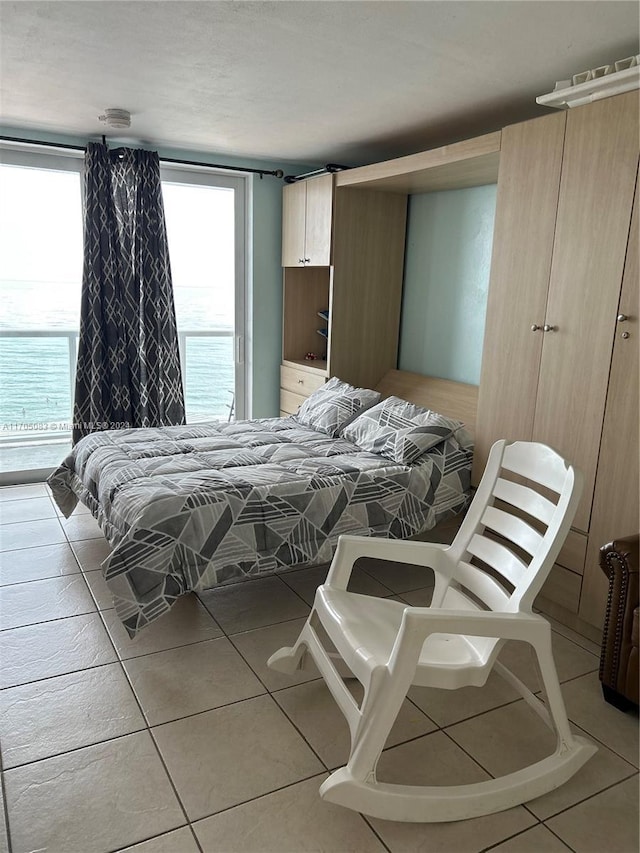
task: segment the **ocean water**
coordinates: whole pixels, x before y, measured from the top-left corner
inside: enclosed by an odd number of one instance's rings
[[[0,332],[45,330],[61,332],[62,337],[12,337],[0,334],[0,440],[67,429],[72,420],[72,402],[69,340],[65,333],[77,331],[79,323],[80,283],[74,282],[57,282],[49,283],[0,280]],[[185,397],[188,422],[228,416],[234,389],[233,338],[190,337],[186,341],[187,375]],[[216,298],[211,286],[176,287],[176,306],[179,328],[191,331],[205,331],[209,329],[232,329],[228,299]]]

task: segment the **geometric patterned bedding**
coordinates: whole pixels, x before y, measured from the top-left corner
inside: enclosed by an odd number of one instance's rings
[[[170,427],[96,432],[81,439],[48,481],[59,508],[68,518],[79,500],[90,509],[114,550],[103,564],[104,577],[113,595],[116,610],[130,637],[170,608],[180,595],[193,590],[272,573],[293,566],[301,567],[330,562],[341,533],[405,539],[464,509],[469,501],[471,450],[463,430],[432,448],[414,464],[404,466],[374,453],[364,452],[348,441],[311,430],[290,417]]]

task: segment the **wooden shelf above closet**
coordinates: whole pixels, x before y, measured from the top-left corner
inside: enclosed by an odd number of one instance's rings
[[[366,188],[389,192],[416,193],[480,186],[497,182],[501,139],[501,131],[388,161],[343,171],[336,174],[336,186]]]

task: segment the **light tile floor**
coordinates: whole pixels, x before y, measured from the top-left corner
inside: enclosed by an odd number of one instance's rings
[[[506,812],[464,822],[426,825],[393,823],[365,817],[322,801],[317,790],[327,773],[344,761],[348,751],[348,728],[314,670],[289,678],[265,668],[269,653],[296,638],[323,570],[315,567],[181,598],[174,610],[131,641],[118,622],[99,568],[109,549],[93,519],[82,509],[68,521],[61,519],[44,485],[0,488],[0,724],[4,809],[0,811],[0,852],[103,853],[126,850],[142,853],[255,853],[422,851],[540,853],[556,851],[637,853],[638,847],[638,719],[608,706],[600,696],[597,647],[559,624],[554,632],[555,656],[572,725],[598,742],[599,752],[570,782],[550,794]],[[496,676],[483,688],[451,693],[415,688],[404,703],[378,767],[381,780],[458,785],[506,772],[533,761],[551,746],[548,733],[522,700]],[[412,568],[389,571],[389,567],[366,563],[354,574],[354,588],[365,594],[392,596],[417,605],[429,603],[429,582]],[[502,651],[506,664],[535,688],[530,651],[513,643]]]

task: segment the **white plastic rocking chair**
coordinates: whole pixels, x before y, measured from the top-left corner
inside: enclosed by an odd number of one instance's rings
[[[592,743],[571,733],[552,654],[550,624],[532,611],[532,604],[557,556],[569,530],[582,490],[582,476],[553,450],[539,443],[499,441],[493,447],[480,485],[452,545],[341,536],[326,582],[317,589],[313,609],[295,645],[275,652],[267,663],[273,669],[290,674],[303,667],[309,653],[347,720],[351,735],[351,751],[347,765],[335,771],[320,787],[322,798],[371,816],[396,821],[430,822],[461,820],[503,810],[540,796],[564,783],[597,751]],[[411,685],[450,689],[484,685],[493,668],[505,678],[558,736],[554,754],[504,777],[473,784],[443,787],[407,786],[376,781],[376,765],[401,705]],[[431,607],[413,607],[391,600],[356,594],[345,590],[355,561],[364,556],[433,568],[435,585]],[[527,641],[535,650],[546,697],[546,705],[495,658],[506,640]],[[358,706],[341,676],[356,677],[365,688],[363,701]],[[321,625],[336,649],[325,649],[317,626]],[[555,504],[547,489],[559,496]],[[471,565],[474,558],[484,565]]]

